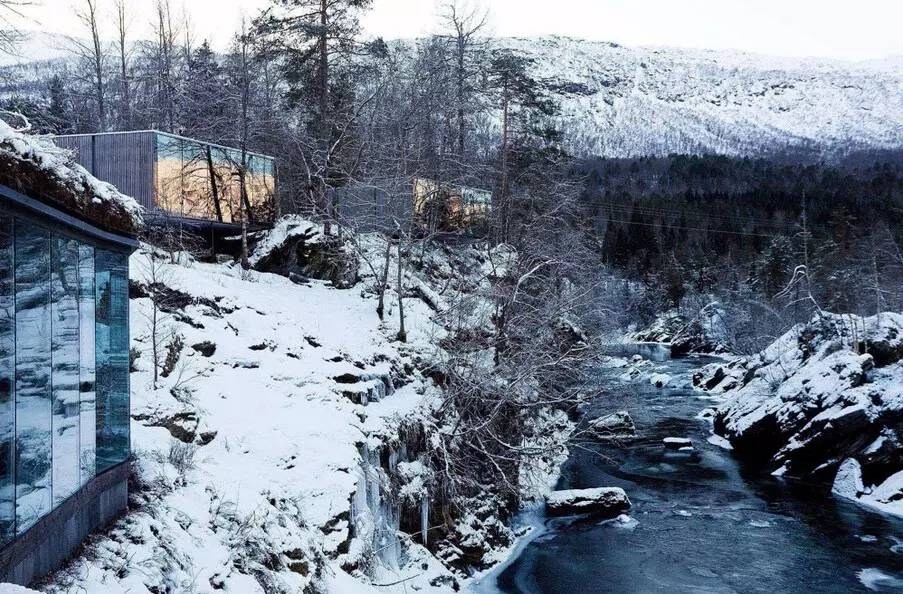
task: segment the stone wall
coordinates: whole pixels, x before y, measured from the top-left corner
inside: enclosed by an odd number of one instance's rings
[[[124,511],[128,502],[128,462],[120,464],[97,476],[19,537],[0,550],[0,582],[9,582],[25,586],[56,569],[71,557],[90,533],[108,525]]]

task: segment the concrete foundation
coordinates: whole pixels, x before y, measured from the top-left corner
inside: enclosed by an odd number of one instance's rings
[[[79,547],[90,533],[108,525],[124,511],[128,502],[128,463],[123,463],[99,475],[43,518],[31,528],[0,550],[0,582],[8,582],[25,586],[59,568]]]

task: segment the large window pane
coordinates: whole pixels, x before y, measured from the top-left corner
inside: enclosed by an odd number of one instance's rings
[[[95,253],[96,279],[96,411],[97,418],[96,449],[96,467],[99,472],[127,459],[129,451],[129,392],[128,353],[129,341],[128,318],[128,259],[124,254],[97,249]]]
[[[53,504],[58,505],[78,489],[80,481],[79,444],[79,346],[78,269],[78,245],[76,241],[55,236],[52,241],[51,258],[52,388],[52,402]]]
[[[15,421],[14,376],[15,370],[15,304],[13,268],[14,262],[13,219],[6,217],[0,217],[0,544],[8,542],[15,535],[15,488],[14,475]]]
[[[94,310],[95,296],[95,280],[94,249],[86,245],[79,245],[78,277],[79,281],[78,303],[80,327],[79,333],[80,343],[80,430],[79,434],[80,444],[80,481],[83,485],[95,476],[95,448],[96,426],[95,403],[95,314]]]
[[[51,509],[51,392],[50,371],[51,365],[50,238],[49,233],[33,225],[17,221],[15,234],[16,370],[16,496],[17,532],[21,534]]]

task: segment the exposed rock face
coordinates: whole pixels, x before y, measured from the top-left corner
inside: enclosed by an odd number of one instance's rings
[[[728,438],[739,456],[759,462],[775,472],[834,484],[845,495],[881,492],[885,502],[901,500],[899,513],[903,513],[903,495],[895,491],[903,486],[883,486],[903,469],[903,360],[903,314],[887,313],[867,318],[825,314],[790,331],[757,356],[706,366],[693,382],[699,387],[725,396],[714,417],[715,433]],[[852,477],[857,475],[861,488]]]
[[[277,222],[274,229],[253,238],[255,245],[250,259],[253,267],[258,271],[274,273],[289,278],[298,284],[309,278],[330,281],[338,288],[349,288],[358,281],[358,266],[357,259],[345,249],[344,245],[337,237],[325,236],[321,226],[295,216],[288,216]]]
[[[627,411],[620,411],[590,421],[588,427],[588,432],[597,439],[604,441],[609,441],[628,440],[636,437],[636,428],[633,420]]]
[[[631,503],[623,489],[615,487],[603,487],[590,489],[556,491],[547,496],[546,501],[547,515],[552,516],[563,516],[581,514],[591,514],[614,518],[630,509]]]

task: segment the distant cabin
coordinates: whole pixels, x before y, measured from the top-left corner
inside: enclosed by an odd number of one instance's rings
[[[463,231],[486,223],[492,208],[492,195],[491,191],[464,186],[442,184],[434,180],[418,178],[413,181],[413,209],[415,221],[421,226],[434,231]]]
[[[153,130],[54,136],[53,140],[57,146],[74,151],[77,162],[97,178],[112,184],[122,193],[133,197],[146,211],[146,220],[151,224],[175,220],[201,227],[213,225],[231,227],[241,224],[241,200],[245,201],[250,216],[249,223],[269,223],[274,217],[277,188],[277,172],[275,158],[258,153],[246,152],[246,167],[242,168],[242,152],[238,149]],[[243,176],[245,191],[241,191]],[[247,175],[240,175],[245,168]]]

